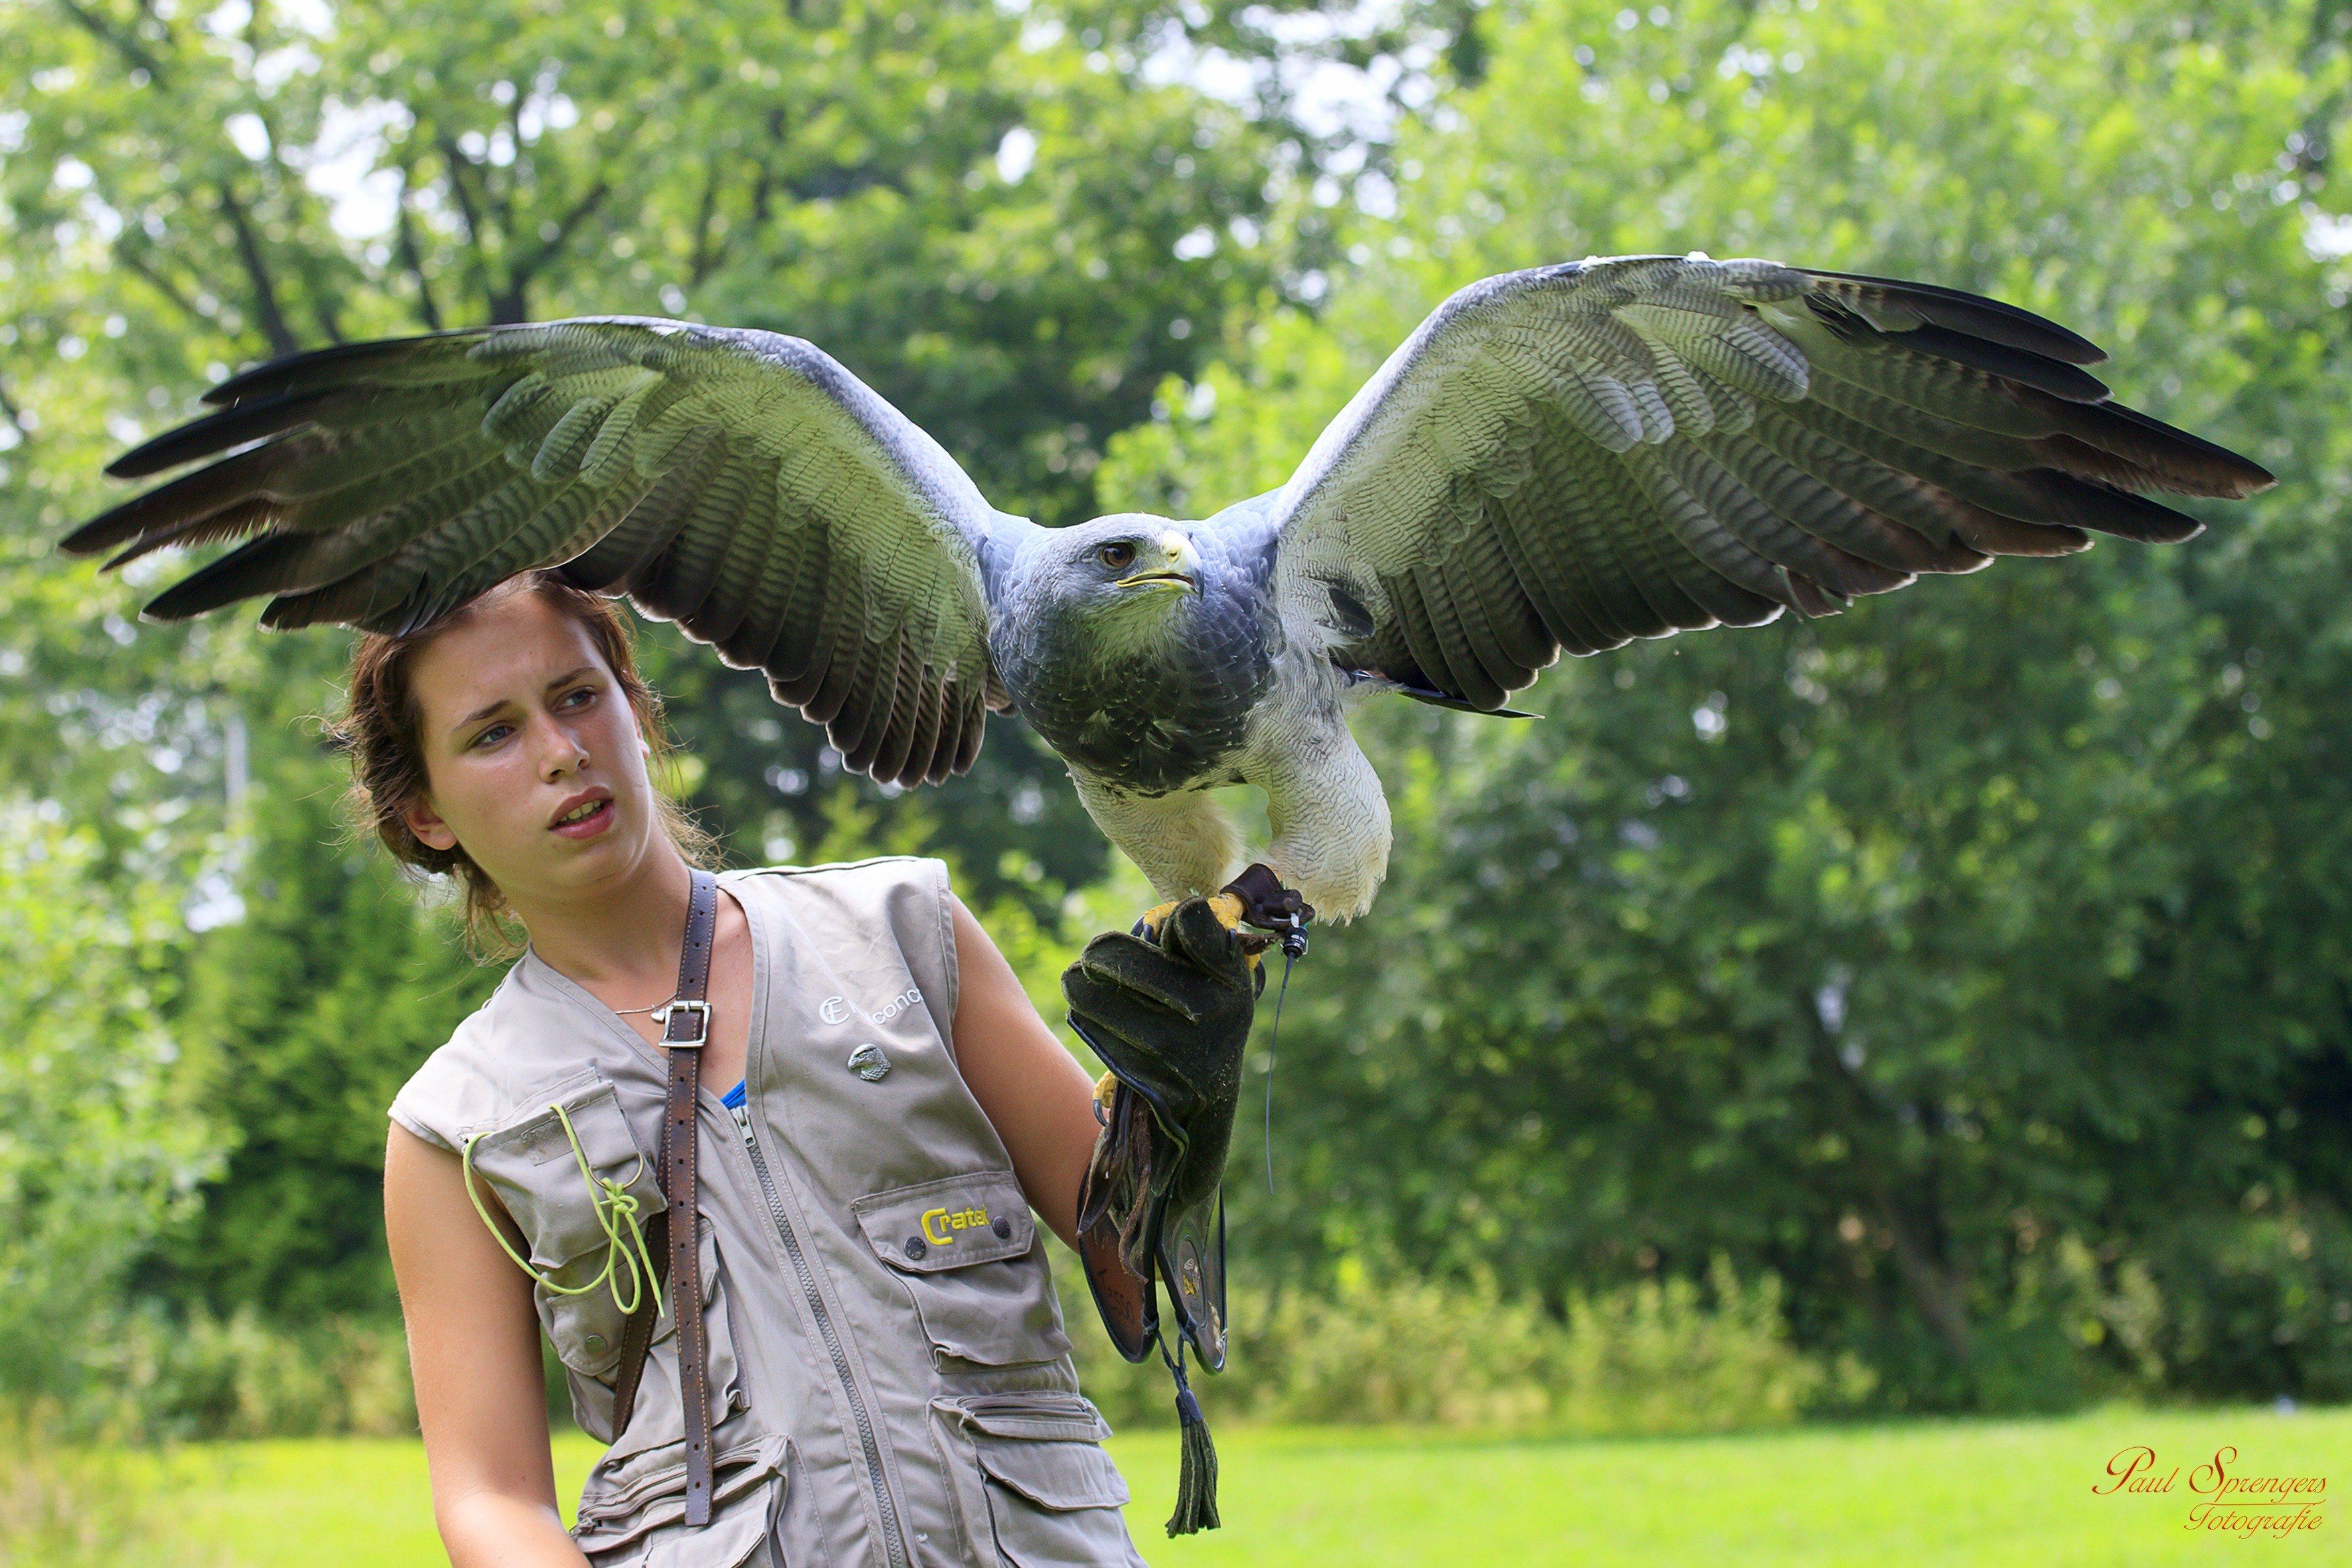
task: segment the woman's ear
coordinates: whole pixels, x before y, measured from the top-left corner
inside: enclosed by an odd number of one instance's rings
[[[420,800],[401,810],[401,819],[414,837],[427,847],[446,853],[457,846],[457,835],[434,810],[428,798]]]

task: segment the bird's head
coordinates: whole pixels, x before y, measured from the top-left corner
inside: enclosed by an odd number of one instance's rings
[[[1053,619],[1084,626],[1096,637],[1113,643],[1146,639],[1171,624],[1183,603],[1202,595],[1206,572],[1199,551],[1181,526],[1149,514],[1119,514],[1055,531],[1029,574],[1031,588]]]

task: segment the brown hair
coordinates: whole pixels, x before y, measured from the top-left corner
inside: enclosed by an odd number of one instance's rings
[[[397,861],[429,874],[453,876],[464,890],[464,926],[467,946],[483,961],[513,955],[521,950],[508,920],[509,909],[504,893],[459,845],[445,851],[426,845],[411,833],[402,813],[429,794],[420,705],[412,685],[413,662],[421,650],[483,605],[514,593],[530,594],[584,630],[626,698],[652,754],[650,771],[657,775],[672,752],[659,696],[637,672],[631,630],[612,599],[573,587],[548,571],[534,571],[509,580],[453,616],[404,637],[364,633],[353,645],[343,710],[329,721],[328,737],[348,758],[353,780],[345,803],[357,828],[373,832]],[[659,825],[689,865],[710,866],[717,858],[715,842],[656,785],[654,794]]]

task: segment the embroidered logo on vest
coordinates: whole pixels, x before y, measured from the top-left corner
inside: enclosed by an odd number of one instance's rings
[[[953,1212],[944,1207],[929,1209],[921,1216],[920,1224],[925,1237],[932,1245],[952,1245],[960,1238],[953,1233],[971,1228],[990,1228],[990,1218],[985,1208],[969,1206]]]

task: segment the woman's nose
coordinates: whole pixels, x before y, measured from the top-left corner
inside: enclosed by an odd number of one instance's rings
[[[543,780],[551,781],[579,771],[589,762],[589,753],[583,742],[569,729],[551,717],[542,716],[535,724],[542,732],[534,737],[538,751],[540,773]]]

